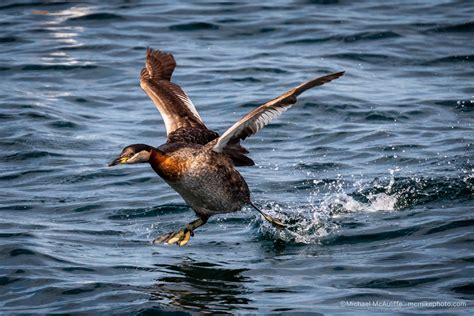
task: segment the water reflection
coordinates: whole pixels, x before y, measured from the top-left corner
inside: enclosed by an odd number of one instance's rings
[[[151,289],[151,300],[159,301],[162,304],[183,308],[195,310],[202,312],[208,311],[219,312],[229,312],[233,310],[237,307],[244,309],[254,309],[248,305],[253,301],[248,296],[252,293],[244,284],[251,281],[251,279],[241,274],[249,269],[229,269],[213,263],[203,262],[193,262],[187,261],[177,265],[160,265],[160,270],[164,269],[170,273],[157,280],[157,282]]]

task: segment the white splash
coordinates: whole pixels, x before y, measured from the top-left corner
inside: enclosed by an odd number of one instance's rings
[[[384,185],[363,183],[362,181],[356,181],[352,186],[351,193],[347,193],[348,190],[345,181],[339,176],[335,182],[326,184],[319,180],[312,180],[315,185],[322,185],[326,192],[322,194],[318,188],[308,194],[308,203],[304,205],[289,205],[285,206],[277,203],[268,203],[263,209],[271,215],[279,218],[289,227],[284,230],[277,230],[263,220],[260,226],[260,232],[275,238],[290,242],[309,244],[319,243],[322,238],[337,231],[340,227],[337,220],[356,212],[368,212],[391,211],[397,210],[397,203],[400,197],[398,192],[394,192],[393,187],[395,183],[395,173],[402,169],[397,168],[388,170],[390,174],[389,184]],[[364,190],[371,188],[384,192],[374,193],[370,192],[363,194]],[[352,196],[354,192],[359,194],[363,197],[362,202]]]

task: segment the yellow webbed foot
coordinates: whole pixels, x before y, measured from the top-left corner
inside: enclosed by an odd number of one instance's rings
[[[183,228],[185,229],[182,229],[177,232],[172,232],[161,236],[153,240],[152,243],[156,245],[157,244],[170,244],[168,245],[176,244],[180,246],[183,246],[187,244],[190,239],[191,235],[191,230],[190,232],[187,228]]]
[[[186,227],[182,229],[177,232],[172,232],[161,236],[157,238],[152,241],[153,244],[176,244],[179,246],[185,246],[189,241],[192,236],[194,236],[194,230],[199,227],[205,224],[208,218],[200,218],[186,225]]]
[[[190,238],[192,235],[191,231],[187,231],[184,236],[183,239],[181,239],[178,243],[179,247],[184,246],[189,242]]]

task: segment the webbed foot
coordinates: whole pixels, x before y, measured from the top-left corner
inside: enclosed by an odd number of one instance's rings
[[[283,229],[287,227],[280,219],[273,217],[268,214],[267,214],[261,210],[251,202],[249,204],[259,212],[265,220],[266,220],[279,229]]]
[[[152,243],[156,245],[157,244],[162,244],[160,243],[167,244],[176,244],[180,246],[182,246],[186,245],[189,241],[191,236],[194,235],[192,231],[188,230],[187,228],[183,228],[177,232],[172,232],[161,236],[153,240]]]
[[[268,214],[261,212],[262,217],[276,227],[280,229],[286,228],[288,226],[284,224],[283,224],[281,220],[277,218],[273,217]]]
[[[192,236],[194,236],[194,230],[199,227],[203,225],[207,222],[207,219],[200,218],[186,225],[186,227],[182,229],[177,232],[172,232],[161,236],[153,240],[152,242],[154,245],[161,244],[176,244],[181,247],[186,245],[189,241]]]

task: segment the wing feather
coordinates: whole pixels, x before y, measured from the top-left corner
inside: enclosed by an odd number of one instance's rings
[[[148,48],[145,66],[142,70],[140,76],[140,85],[156,106],[164,121],[167,133],[167,135],[180,128],[185,127],[193,127],[206,128],[201,118],[194,105],[188,96],[177,84],[171,82],[171,77],[175,67],[176,63],[172,54],[166,53]]]
[[[295,88],[290,90],[282,95],[264,104],[247,114],[232,126],[216,140],[212,142],[212,149],[217,152],[222,152],[226,148],[235,144],[258,132],[261,129],[282,113],[291,107],[297,100],[297,96],[303,92],[311,88],[322,85],[338,78],[344,74],[344,72],[338,72],[311,80],[301,84]]]

